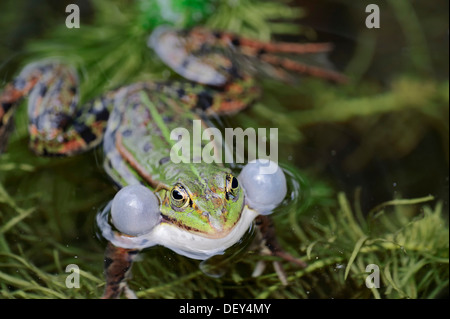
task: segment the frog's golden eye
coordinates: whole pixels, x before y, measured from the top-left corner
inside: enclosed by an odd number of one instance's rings
[[[233,175],[229,174],[227,174],[226,179],[226,193],[227,199],[237,199],[239,187],[239,183],[237,179]]]
[[[176,184],[171,191],[171,201],[174,206],[178,208],[182,208],[186,207],[189,203],[189,195],[185,188],[182,185]]]

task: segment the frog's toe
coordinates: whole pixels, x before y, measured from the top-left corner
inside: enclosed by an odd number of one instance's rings
[[[286,274],[280,261],[273,261],[273,266],[278,277],[283,286],[287,286],[288,282]],[[262,260],[260,260],[255,267],[254,272],[253,270],[252,277],[254,278],[259,277],[263,272],[266,267],[266,262]]]
[[[275,251],[277,252],[271,251],[270,252],[266,249],[261,250],[261,254],[277,256],[282,258],[284,260],[295,264],[303,268],[307,268],[307,264],[302,260],[295,257],[283,251]],[[288,284],[288,280],[281,261],[276,260],[272,262],[275,271],[282,284],[286,287]],[[260,259],[256,265],[251,276],[255,278],[262,274],[266,267],[266,261]]]
[[[289,262],[293,263],[301,267],[301,268],[305,268],[308,266],[307,263],[300,259],[295,257],[288,253],[284,251],[277,251],[273,252],[273,255],[280,257],[286,261]]]
[[[138,298],[133,290],[127,285],[126,285],[123,290],[124,292],[125,297],[128,299],[138,299]]]
[[[280,261],[273,261],[272,263],[276,273],[280,281],[283,285],[283,286],[287,286],[288,282],[286,274]],[[266,267],[266,261],[262,260],[260,260],[256,265],[252,274],[253,279],[254,278],[258,277],[262,274]]]

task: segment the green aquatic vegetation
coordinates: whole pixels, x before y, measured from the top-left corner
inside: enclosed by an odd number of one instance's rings
[[[141,262],[136,263],[133,278],[130,284],[141,298],[205,298],[228,297],[253,298],[343,297],[352,298],[363,297],[386,298],[432,298],[438,296],[448,285],[448,261],[449,237],[447,221],[443,218],[442,203],[427,204],[433,197],[406,200],[397,199],[378,206],[369,212],[361,212],[356,201],[352,206],[342,192],[335,196],[329,186],[314,180],[304,181],[302,186],[305,192],[300,210],[294,205],[288,206],[287,211],[278,211],[274,216],[281,241],[288,251],[304,259],[310,265],[305,269],[299,269],[292,265],[284,264],[288,285],[284,287],[270,265],[260,277],[252,278],[251,273],[257,262],[261,260],[272,261],[273,257],[262,257],[254,252],[241,253],[223,273],[220,278],[208,277],[200,270],[198,262],[180,256],[162,247],[152,248],[143,253]],[[78,231],[71,235],[65,234],[59,240],[50,232],[51,224],[59,224],[56,218],[46,220],[42,213],[33,208],[23,207],[1,187],[0,192],[0,217],[3,225],[0,231],[0,260],[1,296],[8,298],[91,298],[100,296],[102,291],[102,246],[92,235],[92,227],[77,227]],[[79,216],[67,209],[58,217],[66,219],[62,229],[73,229],[73,225],[80,225],[79,217],[93,223],[92,211]],[[365,286],[366,266],[375,263],[380,269],[380,288],[369,289]],[[64,267],[73,263],[80,267],[80,288],[68,289],[65,284],[67,274]]]
[[[400,158],[414,150],[428,131],[437,131],[448,162],[449,147],[449,124],[448,120],[449,112],[449,85],[447,81],[441,83],[430,80],[421,80],[409,77],[404,77],[393,81],[389,90],[376,93],[363,93],[343,95],[343,90],[338,88],[331,88],[324,94],[318,94],[324,90],[322,85],[310,86],[311,90],[317,89],[317,94],[312,94],[315,98],[310,108],[290,112],[289,117],[292,122],[292,126],[300,129],[309,127],[316,124],[333,123],[346,123],[355,134],[362,141],[361,145],[350,154],[346,160],[345,165],[348,170],[358,170],[364,167],[370,159],[376,156],[383,158]]]

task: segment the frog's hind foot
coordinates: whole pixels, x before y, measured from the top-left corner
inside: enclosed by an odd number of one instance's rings
[[[346,76],[338,72],[320,67],[310,65],[303,63],[287,58],[285,58],[269,54],[264,54],[259,57],[260,60],[269,64],[273,66],[275,70],[275,76],[281,79],[289,82],[290,78],[286,71],[291,71],[297,73],[311,76],[334,82],[342,84],[347,83],[348,80]]]
[[[275,77],[288,82],[290,81],[290,76],[285,72],[288,71],[320,78],[338,83],[346,83],[347,79],[343,74],[320,66],[314,66],[304,63],[298,61],[293,58],[280,56],[280,54],[287,54],[298,57],[304,55],[310,55],[326,53],[333,50],[333,45],[330,43],[300,43],[278,42],[267,42],[238,37],[228,33],[220,33],[221,41],[233,47],[247,57],[251,57],[268,64],[273,67],[271,74]]]

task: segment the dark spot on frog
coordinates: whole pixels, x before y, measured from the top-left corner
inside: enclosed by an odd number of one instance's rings
[[[183,69],[187,69],[190,63],[190,59],[186,58],[187,59],[184,59],[181,65],[181,66]]]
[[[95,114],[96,120],[97,121],[104,121],[108,120],[109,116],[109,111],[105,108],[99,112]],[[102,102],[104,105],[103,101]]]
[[[10,108],[12,107],[12,103],[4,102],[2,104],[2,108],[5,114],[6,113],[7,113]]]
[[[186,92],[183,88],[178,88],[180,89],[176,89],[178,90],[176,91],[179,98],[183,98],[181,97],[185,96]]]
[[[42,83],[41,83],[38,89],[39,91],[39,95],[43,97],[47,92],[48,89],[46,85]]]
[[[259,58],[262,54],[263,55],[267,53],[266,49],[262,48],[258,50],[257,55]]]
[[[77,87],[73,86],[72,85],[69,89],[69,90],[72,94],[76,94],[77,92]]]
[[[219,31],[213,31],[213,36],[218,39],[222,37],[222,33]]]
[[[233,46],[238,47],[240,46],[240,39],[237,37],[235,37],[231,39],[231,42]]]
[[[74,128],[79,134],[86,143],[88,144],[95,140],[97,137],[92,131],[89,127],[84,124],[80,123],[76,123],[75,125],[74,123]]]
[[[168,124],[172,122],[173,121],[173,117],[169,116],[163,116],[163,122],[166,124]]]
[[[200,92],[197,96],[197,101],[196,108],[199,108],[203,110],[207,110],[213,103],[213,98],[211,94],[209,92],[203,91],[204,92]]]
[[[152,145],[148,142],[146,142],[143,147],[143,151],[146,153],[150,151],[152,149]]]
[[[240,73],[239,72],[238,67],[237,69],[236,65],[232,65],[232,66],[226,69],[226,70],[230,75],[231,76],[237,79],[241,79],[242,77]]]
[[[105,257],[104,262],[104,268],[106,269],[112,264],[113,260],[111,258],[107,257]]]
[[[169,162],[170,158],[171,157],[164,157],[159,160],[159,165],[162,165],[168,162]]]
[[[131,129],[127,129],[123,131],[122,134],[123,137],[130,137],[132,135],[132,131]]]
[[[57,115],[57,127],[63,130],[64,131],[72,124],[73,120],[73,118],[67,114],[61,113]]]

